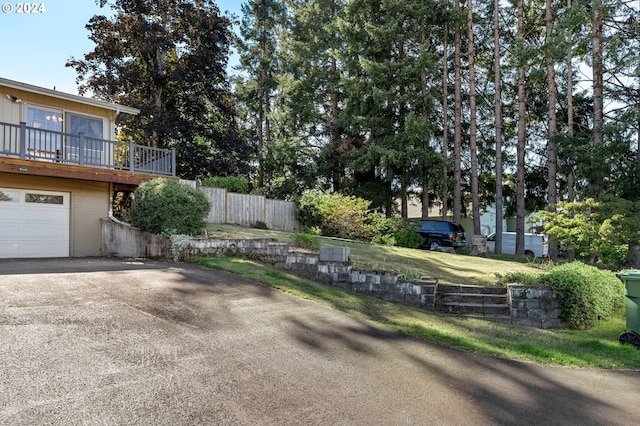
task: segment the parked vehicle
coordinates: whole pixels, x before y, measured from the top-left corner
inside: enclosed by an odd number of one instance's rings
[[[417,232],[425,239],[420,247],[435,251],[439,246],[459,248],[466,245],[465,229],[459,224],[452,222],[436,220],[422,220],[415,222],[411,222],[419,225]]]
[[[548,257],[548,240],[545,234],[524,233],[524,247],[526,256],[544,257]],[[504,232],[502,235],[502,253],[507,254],[516,254],[516,232]],[[490,252],[495,252],[495,232],[487,237],[487,247]]]

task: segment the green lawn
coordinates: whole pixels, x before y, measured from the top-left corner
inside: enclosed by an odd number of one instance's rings
[[[619,344],[617,338],[625,328],[625,313],[621,310],[611,319],[590,330],[545,330],[528,327],[509,325],[437,313],[386,302],[379,299],[301,278],[281,270],[246,260],[230,259],[192,259],[196,263],[241,274],[264,284],[325,305],[332,308],[429,342],[485,354],[519,360],[578,367],[614,369],[640,369],[640,351]],[[494,285],[499,276],[511,271],[541,272],[544,265],[530,263],[521,258],[503,256],[486,258],[383,246],[319,237],[321,245],[346,246],[351,248],[351,259],[355,267],[362,269],[395,270],[410,277],[424,276],[437,277],[441,283],[475,284]],[[290,243],[292,234],[268,230],[260,230],[223,225],[210,225],[208,237],[233,238],[271,238],[284,243]]]
[[[519,271],[534,273],[541,272],[541,265],[527,262],[525,258],[510,256],[491,256],[487,258],[422,250],[379,245],[322,237],[317,237],[320,241],[321,246],[339,246],[350,247],[351,259],[354,268],[361,269],[385,270],[396,271],[402,274],[407,278],[417,278],[423,276],[438,278],[440,283],[489,285],[495,284],[499,277],[509,272]],[[278,231],[253,229],[227,225],[209,225],[208,231],[209,237],[232,238],[272,238],[283,243],[291,243],[292,234]]]

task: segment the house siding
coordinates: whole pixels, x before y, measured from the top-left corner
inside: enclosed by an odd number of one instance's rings
[[[0,187],[10,188],[67,192],[71,193],[70,216],[70,248],[69,252],[71,257],[94,256],[101,256],[101,226],[100,219],[107,217],[109,213],[111,196],[111,187],[109,183],[43,177],[5,173],[0,173]]]
[[[18,124],[26,120],[25,110],[24,106],[29,105],[50,108],[60,109],[66,112],[70,112],[103,118],[107,124],[106,128],[107,134],[103,135],[103,139],[115,140],[115,131],[114,120],[115,116],[113,111],[95,106],[77,103],[68,100],[11,88],[0,86],[0,122]],[[22,103],[15,103],[6,98],[6,95],[15,96],[21,99]]]

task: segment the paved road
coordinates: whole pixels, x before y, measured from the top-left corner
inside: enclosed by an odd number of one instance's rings
[[[138,425],[254,424],[429,425],[560,425],[573,424],[632,425],[640,420],[640,373],[556,368],[490,358],[423,343],[228,273],[182,264],[141,263],[102,259],[26,260],[0,261],[0,425],[72,424]]]

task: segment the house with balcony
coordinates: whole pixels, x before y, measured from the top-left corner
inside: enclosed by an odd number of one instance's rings
[[[139,114],[138,109],[0,78],[0,258],[73,257],[101,255],[101,229],[100,220],[112,214],[112,199],[114,192],[134,190],[142,182],[161,176],[175,178],[175,151],[139,145],[129,142],[117,141],[115,119],[120,114]]]

